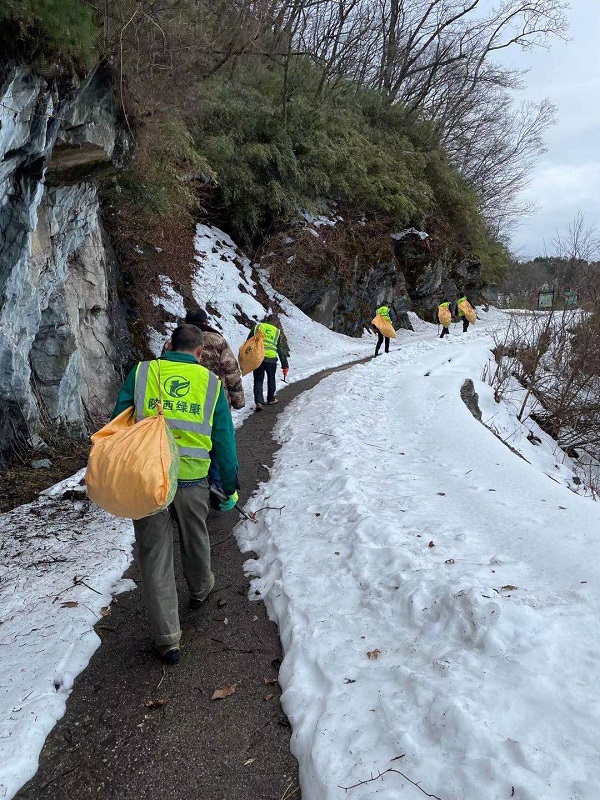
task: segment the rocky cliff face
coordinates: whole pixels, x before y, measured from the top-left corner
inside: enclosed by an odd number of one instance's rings
[[[369,325],[377,306],[385,303],[394,307],[398,315],[397,327],[411,328],[408,312],[413,311],[429,322],[437,322],[437,304],[447,299],[454,301],[465,292],[473,304],[481,302],[481,263],[475,259],[459,259],[442,256],[434,239],[426,232],[410,228],[392,234],[384,221],[344,220],[339,216],[336,220],[310,221],[305,227],[270,239],[261,262],[269,271],[276,288],[291,299],[309,316],[329,328],[350,335],[360,336],[364,328]]]
[[[473,305],[486,303],[482,296],[483,281],[481,275],[481,264],[477,259],[471,258],[456,259],[443,257],[436,250],[435,244],[427,233],[411,228],[391,235],[396,261],[404,277],[411,308],[421,317],[429,322],[437,322],[437,306],[444,301],[455,302],[461,295],[466,294]]]
[[[0,77],[0,456],[6,455],[15,441],[35,440],[48,427],[63,425],[79,431],[85,429],[86,414],[107,411],[114,398],[120,378],[119,342],[127,343],[127,328],[116,297],[116,264],[99,219],[98,182],[123,167],[129,157],[130,141],[118,119],[111,78],[106,69],[99,68],[83,82],[60,86],[19,66]]]

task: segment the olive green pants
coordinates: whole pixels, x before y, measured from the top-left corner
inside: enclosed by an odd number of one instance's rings
[[[183,572],[191,595],[195,598],[202,600],[210,593],[211,583],[210,556],[210,545],[206,522],[209,506],[209,490],[207,480],[199,485],[178,489],[171,505],[160,513],[135,521],[134,526],[142,577],[142,589],[156,646],[178,645],[181,635],[174,567],[174,528],[178,530]]]

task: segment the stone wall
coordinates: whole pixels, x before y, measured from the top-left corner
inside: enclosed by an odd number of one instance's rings
[[[83,82],[72,80],[59,88],[23,67],[14,67],[0,82],[0,457],[8,452],[15,436],[32,438],[48,427],[65,426],[83,432],[87,413],[102,415],[111,408],[121,377],[121,360],[115,343],[127,339],[127,328],[116,295],[116,264],[99,220],[98,183],[125,166],[129,156],[130,141],[120,124],[111,76],[105,68],[99,68]]]

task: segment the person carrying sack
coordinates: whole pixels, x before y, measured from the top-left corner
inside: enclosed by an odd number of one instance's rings
[[[389,353],[390,338],[395,338],[396,334],[393,326],[393,322],[396,318],[395,313],[387,305],[383,305],[376,309],[374,320],[372,322],[378,336],[375,352],[375,356],[378,356],[381,346],[385,339],[385,353]]]
[[[276,396],[276,374],[278,357],[281,361],[284,378],[286,378],[289,371],[288,352],[284,336],[275,315],[268,315],[263,322],[255,325],[251,330],[247,338],[247,342],[260,331],[263,335],[263,339],[265,355],[261,364],[253,371],[254,381],[254,398],[256,411],[262,411],[264,404],[264,378],[267,377],[267,404],[272,405],[278,403]]]
[[[462,318],[463,324],[463,333],[467,332],[470,324],[474,323],[476,318],[476,314],[472,306],[465,295],[462,295],[457,301],[458,315]]]
[[[438,309],[438,318],[439,322],[442,326],[442,331],[439,338],[443,338],[450,333],[449,329],[452,319],[452,314],[450,308],[450,301],[446,301],[439,304]]]
[[[206,522],[209,506],[209,489],[207,479],[212,453],[218,466],[226,499],[219,505],[222,511],[231,510],[238,498],[238,463],[232,419],[226,396],[219,379],[198,363],[202,356],[203,334],[196,326],[183,324],[172,331],[171,350],[164,352],[159,360],[140,362],[130,373],[119,394],[113,414],[113,419],[130,406],[134,406],[136,422],[156,415],[161,396],[164,415],[179,447],[180,463],[177,488],[173,501],[166,509],[133,522],[141,570],[143,594],[154,638],[154,649],[165,664],[176,664],[180,661],[179,643],[181,635],[173,557],[173,526],[178,528],[183,571],[190,593],[190,608],[198,609],[214,588],[215,579],[211,569],[210,546]]]
[[[236,358],[227,341],[223,335],[210,326],[208,319],[208,315],[202,308],[196,306],[187,309],[185,320],[185,324],[195,325],[204,333],[203,349],[200,363],[220,378],[230,405],[234,409],[239,410],[245,406],[245,399],[240,368]]]

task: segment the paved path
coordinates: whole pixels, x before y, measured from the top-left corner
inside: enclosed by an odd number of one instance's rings
[[[213,568],[217,577],[216,590],[200,612],[186,609],[187,593],[178,563],[182,631],[182,661],[178,667],[164,669],[152,655],[140,590],[118,596],[111,613],[95,627],[103,642],[85,671],[78,677],[64,715],[47,739],[36,776],[16,796],[22,800],[80,800],[93,797],[114,800],[298,800],[297,763],[289,751],[290,727],[279,703],[278,684],[265,685],[265,679],[276,678],[281,652],[276,626],[267,620],[264,604],[248,600],[249,581],[244,577],[242,564],[252,554],[241,554],[232,531],[240,516],[233,512],[211,516],[209,524],[213,549]],[[270,435],[278,415],[292,399],[335,370],[329,370],[292,385],[279,395],[280,403],[250,417],[237,433],[242,503],[255,491],[259,482],[266,480],[277,446]],[[233,683],[238,685],[236,693],[222,701],[210,701],[214,690]],[[139,584],[139,568],[135,561],[127,575]],[[149,701],[165,701],[159,708],[148,708]]]

